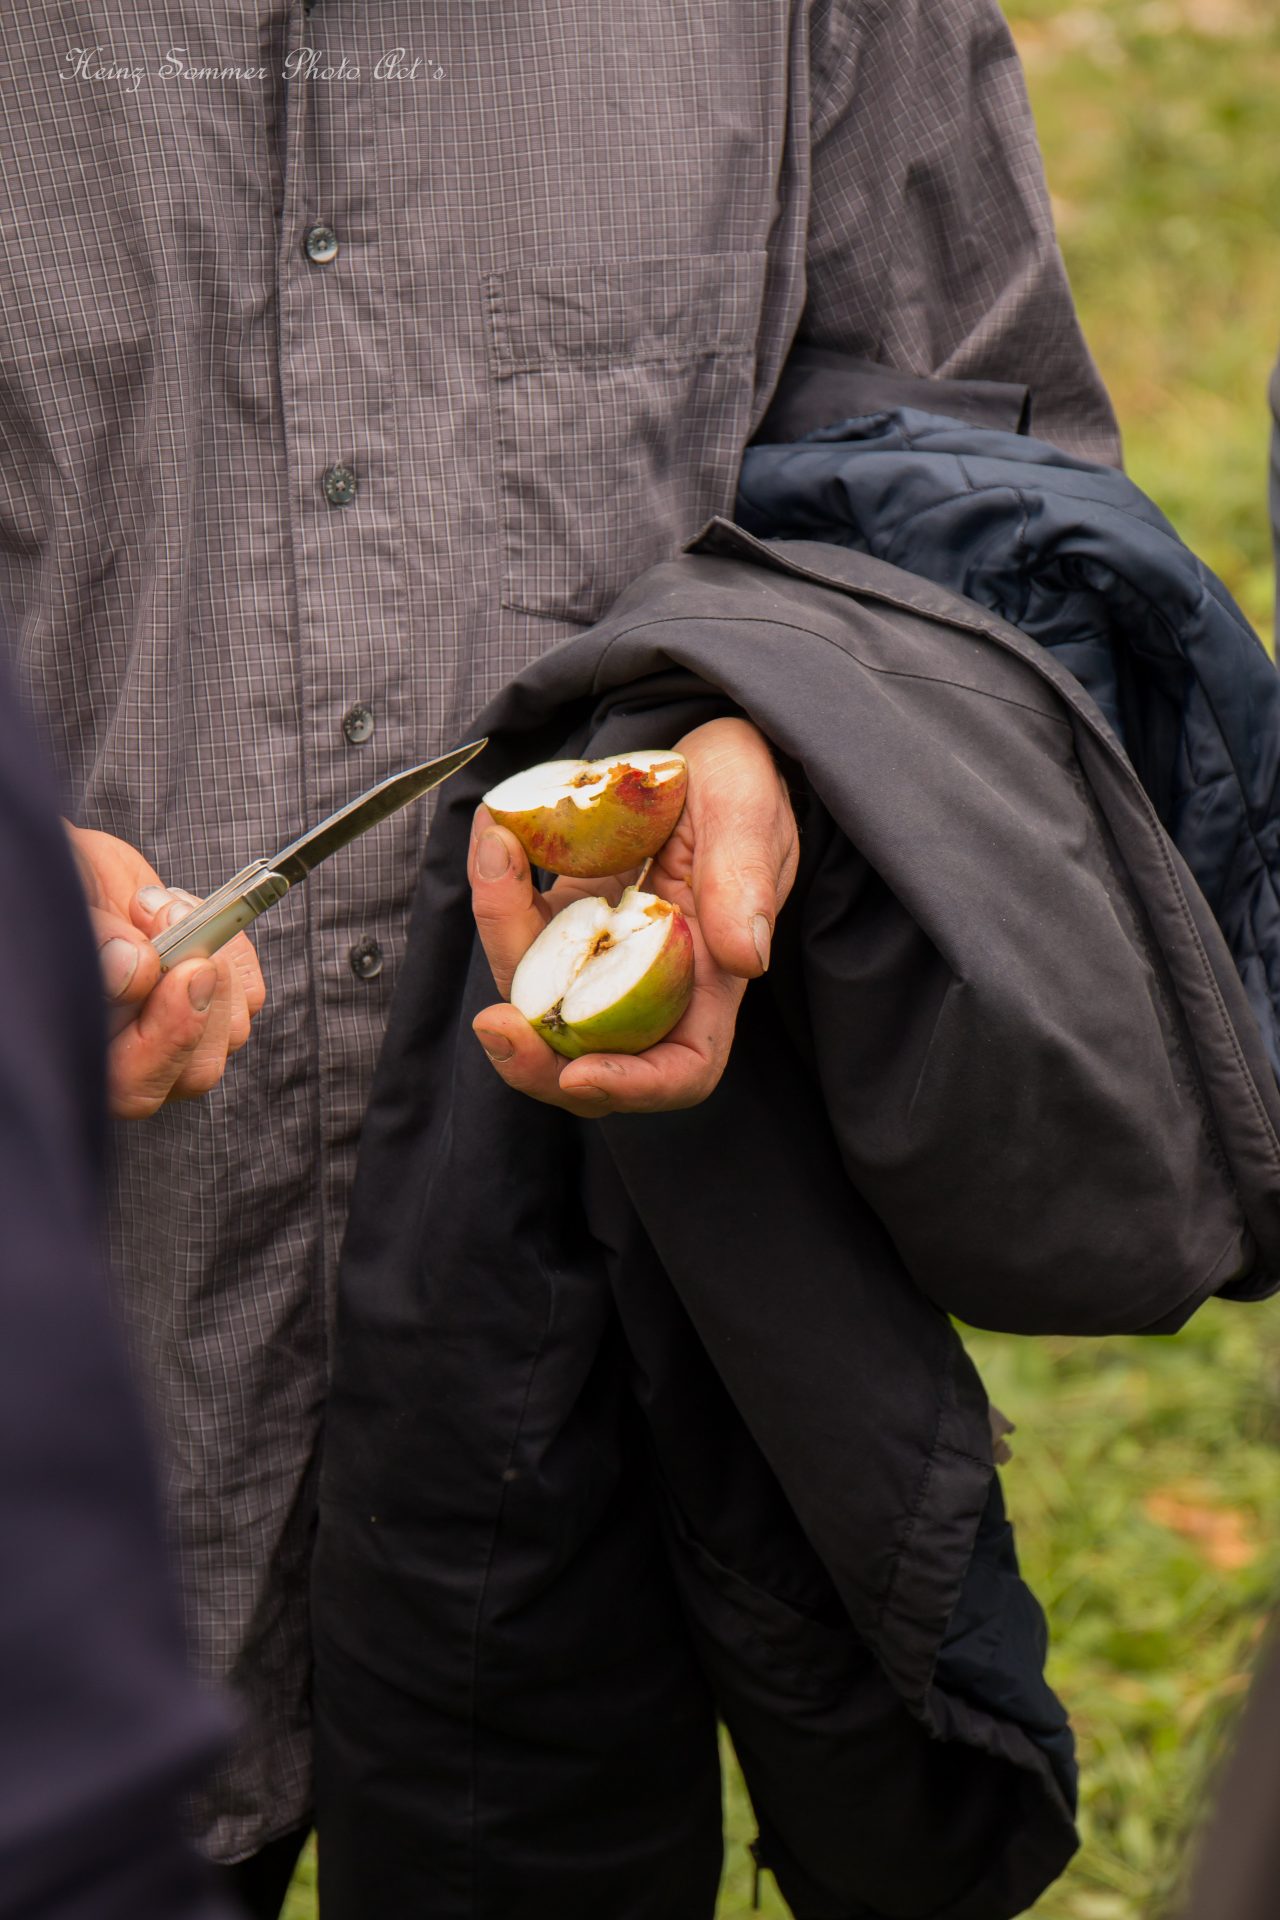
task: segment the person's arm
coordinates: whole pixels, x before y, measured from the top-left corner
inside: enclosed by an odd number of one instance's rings
[[[188,1676],[141,1413],[112,1314],[102,1250],[103,1040],[99,978],[84,903],[54,806],[0,670],[0,896],[8,909],[0,924],[0,1602],[0,1913],[46,1920],[219,1920],[201,1867],[180,1836],[179,1797],[222,1746],[227,1728],[222,1710]]]
[[[1119,437],[1113,412],[1077,321],[1056,236],[1020,63],[997,0],[815,0],[811,41],[811,167],[806,302],[797,337],[818,346],[837,349],[908,372],[1019,384],[1031,390],[1031,432],[1086,457],[1119,464]]]

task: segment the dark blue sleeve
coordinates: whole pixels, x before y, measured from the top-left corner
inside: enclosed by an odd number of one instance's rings
[[[113,1318],[102,1248],[101,1193],[104,1129],[102,1014],[96,960],[82,898],[51,790],[0,660],[0,1915],[17,1920],[217,1920],[203,1869],[180,1837],[180,1795],[219,1750],[225,1736],[224,1710],[188,1676],[142,1416]]]

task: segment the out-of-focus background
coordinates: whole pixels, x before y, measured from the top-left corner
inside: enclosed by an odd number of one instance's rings
[[[1082,1768],[1084,1847],[1069,1872],[1035,1907],[1036,1920],[1155,1920],[1174,1897],[1188,1841],[1204,1809],[1206,1781],[1246,1685],[1248,1666],[1272,1603],[1280,1604],[1280,1302],[1252,1308],[1210,1305],[1176,1338],[1096,1342],[968,1336],[993,1398],[1016,1421],[1015,1458],[1003,1476],[1026,1572],[1047,1611],[1054,1643],[1049,1675],[1073,1712]],[[1280,9],[1275,0],[1005,0],[1026,69],[1062,242],[1083,323],[1120,415],[1128,469],[1229,587],[1270,645],[1273,589],[1266,511],[1269,371],[1280,346]],[[752,1910],[751,1816],[731,1768],[726,1768],[731,1832],[719,1920],[747,1920]],[[312,1861],[302,1865],[285,1920],[313,1920]],[[766,1875],[759,1894],[765,1916],[786,1912]]]
[[[1265,522],[1268,373],[1280,348],[1280,9],[1273,0],[1004,0],[1027,73],[1061,240],[1084,325],[1120,415],[1128,468],[1200,555],[1221,575],[1265,637],[1271,638],[1272,576]]]
[[[1035,1907],[1036,1920],[1155,1920],[1175,1903],[1189,1840],[1204,1815],[1208,1777],[1229,1733],[1261,1629],[1280,1596],[1280,1303],[1248,1308],[1212,1303],[1173,1339],[1029,1342],[974,1334],[968,1341],[994,1399],[1020,1427],[1005,1478],[1026,1572],[1047,1610],[1054,1642],[1049,1675],[1073,1712],[1082,1766],[1083,1848],[1071,1870]],[[1128,469],[1231,590],[1268,644],[1272,644],[1273,580],[1267,512],[1268,377],[1280,345],[1280,13],[1273,0],[1006,0],[1026,69],[1061,239],[1083,323],[1119,413]]]

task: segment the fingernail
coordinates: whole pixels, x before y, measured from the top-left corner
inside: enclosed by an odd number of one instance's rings
[[[158,913],[163,907],[169,903],[170,897],[168,890],[160,886],[151,886],[139,890],[138,897],[139,902],[145,911],[152,914]]]
[[[477,851],[477,871],[480,877],[487,881],[497,881],[508,871],[510,862],[508,849],[500,835],[490,830],[481,835]]]
[[[217,979],[216,969],[210,965],[198,971],[191,979],[188,989],[189,1002],[195,1011],[202,1014],[206,1012],[211,1004],[216,989]]]
[[[104,943],[99,953],[105,993],[109,999],[117,999],[126,991],[136,971],[139,950],[134,944],[122,938],[116,937]]]
[[[489,1059],[496,1063],[505,1062],[513,1057],[514,1049],[510,1042],[502,1035],[483,1030],[477,1030],[477,1037]]]
[[[751,936],[762,970],[767,970],[770,958],[771,930],[768,920],[764,914],[758,912],[749,920]]]
[[[174,901],[167,916],[166,925],[171,927],[190,915],[193,909],[191,904],[179,899]]]
[[[608,1092],[596,1087],[584,1086],[572,1088],[572,1098],[594,1107],[601,1108],[609,1104],[610,1096]]]

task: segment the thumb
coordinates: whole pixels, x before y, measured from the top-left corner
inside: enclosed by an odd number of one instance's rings
[[[539,907],[527,858],[515,835],[495,824],[486,808],[477,809],[468,859],[473,909],[477,930],[500,995],[507,998],[518,961],[546,923],[544,912]]]
[[[90,913],[101,973],[103,997],[112,1008],[125,1010],[122,1016],[125,1020],[147,997],[158,980],[161,969],[158,955],[147,936],[129,921],[105,908],[91,908]]]
[[[104,996],[108,1002],[107,1022],[108,1038],[113,1040],[135,1021],[162,976],[162,968],[152,938],[197,903],[194,896],[163,888],[158,884],[137,891],[130,902],[131,920],[124,919],[105,908],[92,908],[91,915],[98,941]]]

